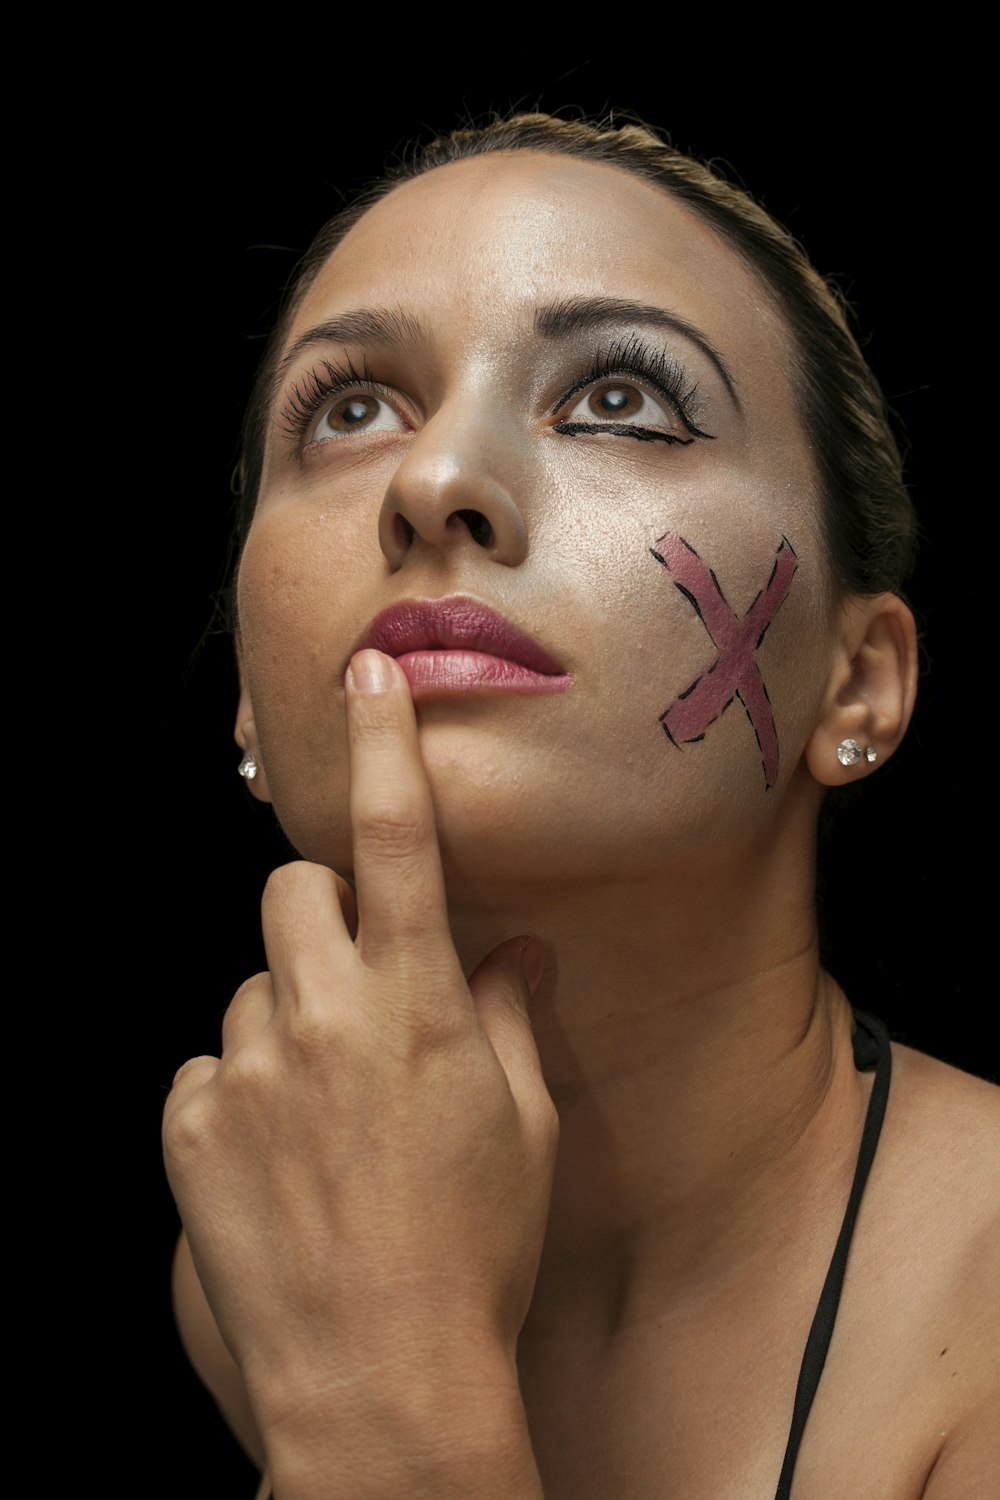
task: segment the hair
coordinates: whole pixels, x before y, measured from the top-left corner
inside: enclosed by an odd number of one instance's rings
[[[843,594],[870,595],[902,589],[914,562],[917,527],[884,397],[851,332],[845,307],[836,289],[818,274],[795,239],[749,196],[701,162],[676,150],[645,125],[601,123],[531,113],[496,119],[483,127],[459,129],[409,149],[408,154],[324,224],[299,263],[260,368],[245,416],[239,472],[240,505],[234,551],[238,560],[254,511],[261,477],[266,426],[278,361],[292,318],[329,255],[364,213],[398,186],[440,166],[495,153],[531,150],[616,166],[660,187],[710,226],[759,279],[779,309],[791,335],[801,422],[813,451],[823,499],[822,528],[834,586]]]

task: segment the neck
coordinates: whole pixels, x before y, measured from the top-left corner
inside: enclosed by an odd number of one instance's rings
[[[777,849],[693,871],[689,861],[675,882],[624,881],[586,887],[557,899],[546,893],[523,893],[500,914],[465,910],[454,915],[455,938],[471,967],[495,943],[522,930],[543,937],[549,953],[545,974],[533,1001],[532,1020],[545,1076],[560,1116],[560,1145],[547,1238],[538,1285],[546,1304],[588,1295],[620,1313],[630,1283],[655,1261],[658,1287],[681,1287],[711,1260],[718,1273],[764,1251],[778,1201],[797,1193],[801,1212],[824,1212],[824,1191],[838,1189],[851,1168],[863,1098],[851,1054],[851,1012],[836,986],[820,969],[813,911],[811,864],[790,874],[787,850]]]

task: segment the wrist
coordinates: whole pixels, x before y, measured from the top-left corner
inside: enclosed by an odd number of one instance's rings
[[[298,1396],[273,1403],[261,1424],[275,1500],[414,1500],[544,1500],[514,1368],[500,1355],[494,1358],[467,1360],[449,1381],[425,1365],[405,1378],[401,1371],[369,1371],[367,1376],[299,1390]]]

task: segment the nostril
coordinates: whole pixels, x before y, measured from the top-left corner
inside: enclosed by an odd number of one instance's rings
[[[471,509],[462,509],[453,514],[465,524],[473,540],[482,547],[487,547],[493,543],[493,529],[486,517],[481,512]]]

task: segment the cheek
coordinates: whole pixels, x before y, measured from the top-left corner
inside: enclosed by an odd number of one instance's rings
[[[258,734],[269,739],[274,729],[291,716],[296,717],[310,693],[321,692],[332,666],[320,626],[317,581],[312,570],[301,562],[302,550],[281,544],[284,538],[272,535],[277,529],[266,524],[250,532],[238,577],[237,602],[245,666]]]
[[[795,509],[747,503],[745,514],[713,514],[703,502],[671,505],[649,492],[642,507],[595,533],[556,504],[535,534],[537,550],[522,583],[511,576],[511,609],[525,608],[517,589],[537,588],[537,628],[578,653],[577,684],[561,697],[480,705],[458,716],[450,706],[421,708],[421,740],[449,872],[470,880],[485,873],[491,880],[522,879],[527,864],[539,880],[599,877],[618,867],[633,874],[713,844],[753,834],[775,811],[813,725],[825,678],[828,621],[814,538]],[[304,856],[345,871],[350,868],[347,752],[341,676],[349,651],[384,592],[383,559],[369,536],[352,538],[341,517],[302,517],[278,507],[255,521],[240,568],[238,598],[245,669],[276,814],[291,843]]]
[[[636,543],[613,592],[605,576],[586,574],[587,589],[565,588],[559,598],[567,619],[582,621],[575,687],[562,699],[528,709],[514,733],[512,716],[458,720],[446,710],[422,713],[421,744],[431,777],[448,871],[470,889],[483,875],[484,850],[488,852],[487,882],[523,881],[526,869],[541,883],[656,877],[672,864],[752,844],[762,836],[783,802],[822,696],[827,633],[824,614],[811,595],[812,563],[781,544],[780,531],[775,543],[750,535],[744,552],[717,557],[718,573],[686,546],[663,538],[660,557]],[[666,567],[665,556],[675,561],[680,578]],[[594,628],[602,614],[607,628]]]
[[[276,815],[289,841],[302,856],[335,865],[346,857],[346,733],[342,677],[351,640],[348,603],[341,597],[337,579],[357,577],[357,569],[345,558],[345,547],[336,545],[330,527],[311,523],[293,528],[287,516],[262,516],[254,523],[241,562],[236,589],[244,670],[263,762]]]
[[[786,536],[779,541],[766,581],[762,581],[745,613],[740,614],[730,607],[717,576],[687,539],[670,531],[658,539],[651,554],[668,572],[672,586],[686,599],[703,625],[714,649],[706,662],[660,715],[660,722],[672,746],[702,742],[712,725],[738,699],[744,708],[759,748],[766,789],[776,785],[779,763],[779,746],[774,714],[757,657],[770,627],[788,595],[798,568],[797,552]]]
[[[658,798],[672,797],[701,818],[713,807],[735,809],[751,823],[770,813],[791,779],[821,707],[832,653],[830,610],[825,583],[816,566],[812,537],[807,529],[800,545],[776,526],[772,532],[758,517],[742,534],[721,539],[704,522],[692,535],[668,529],[650,547],[643,577],[642,614],[648,623],[650,599],[655,600],[657,620],[648,624],[648,638],[657,645],[642,651],[637,702],[647,709],[653,695],[659,755],[651,778]],[[637,749],[652,737],[648,721],[632,725]]]

